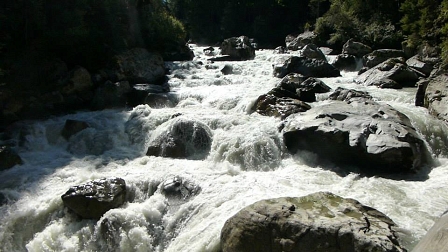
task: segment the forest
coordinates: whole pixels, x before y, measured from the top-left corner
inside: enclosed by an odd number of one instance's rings
[[[448,0],[268,0],[231,0],[227,1],[209,0],[5,0],[0,3],[0,77],[7,77],[9,68],[17,58],[23,57],[31,51],[40,55],[60,58],[70,66],[81,65],[92,70],[100,69],[112,55],[133,47],[144,47],[153,51],[175,50],[178,45],[190,40],[196,43],[214,45],[228,37],[244,35],[255,38],[261,48],[273,48],[284,44],[285,36],[289,34],[298,34],[306,30],[315,31],[319,38],[320,45],[338,48],[350,38],[363,42],[375,48],[401,48],[403,44],[415,50],[424,43],[439,47],[441,55],[446,63],[448,58],[448,42],[446,38],[448,34]]]

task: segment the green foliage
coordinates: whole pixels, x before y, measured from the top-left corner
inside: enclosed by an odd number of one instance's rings
[[[344,43],[351,38],[370,45],[374,47],[398,47],[401,39],[401,33],[398,32],[394,24],[397,20],[398,7],[395,3],[388,0],[367,0],[363,1],[359,0],[331,0],[331,5],[328,11],[322,17],[318,18],[315,27],[315,31],[322,42],[339,48]]]
[[[143,38],[147,47],[154,50],[170,50],[175,48],[180,42],[184,41],[186,34],[185,30],[181,22],[169,14],[160,1],[156,0],[157,1],[152,1],[148,4],[141,7],[140,14],[140,18],[142,25]]]

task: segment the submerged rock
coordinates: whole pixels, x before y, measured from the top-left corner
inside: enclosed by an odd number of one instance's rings
[[[246,207],[226,221],[221,231],[221,248],[223,252],[240,251],[276,252],[285,251],[306,252],[310,251],[319,252],[374,251],[388,251],[393,252],[407,251],[400,246],[396,233],[392,228],[397,225],[384,214],[370,207],[363,205],[356,200],[343,198],[327,192],[321,192],[298,198],[280,198],[263,200]]]
[[[126,190],[126,185],[124,180],[120,178],[110,178],[108,179],[100,179],[91,181],[85,184],[72,187],[65,193],[61,197],[65,206],[70,209],[81,217],[87,219],[98,219],[109,210],[120,206],[125,202]]]
[[[306,77],[336,77],[340,76],[340,71],[330,64],[325,60],[315,59],[304,57],[293,56],[288,59],[281,65],[274,66],[274,76],[281,78],[285,77],[288,73],[297,73],[302,75]]]
[[[413,171],[428,163],[428,151],[423,141],[413,127],[408,117],[389,106],[377,103],[370,99],[363,97],[357,97],[355,93],[344,95],[339,94],[333,96],[340,97],[346,101],[337,101],[312,108],[305,112],[288,117],[284,125],[283,132],[285,145],[290,152],[294,153],[300,150],[304,150],[316,153],[321,160],[328,160],[339,165],[353,165],[362,169],[369,174],[382,173],[392,173]],[[349,95],[354,97],[347,99]]]
[[[14,150],[7,146],[0,146],[0,171],[3,170],[5,170],[11,168],[16,165],[20,165],[24,163],[23,162],[21,158]]]
[[[161,191],[165,196],[186,199],[198,194],[200,192],[201,188],[198,186],[187,180],[177,176],[172,178],[171,178],[164,181],[161,185]]]
[[[89,124],[83,121],[75,120],[71,119],[67,119],[61,132],[61,135],[67,140],[69,140],[71,136],[89,127]]]
[[[156,129],[150,141],[146,155],[151,156],[158,156],[176,158],[203,159],[207,156],[211,148],[212,138],[212,133],[208,126],[198,121],[185,118],[180,116],[181,117],[176,117],[163,124]]]

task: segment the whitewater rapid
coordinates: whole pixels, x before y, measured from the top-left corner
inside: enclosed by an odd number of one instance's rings
[[[277,131],[281,120],[249,112],[258,96],[267,92],[280,81],[272,75],[272,66],[286,59],[289,55],[274,54],[272,50],[257,50],[255,60],[238,62],[208,62],[203,47],[192,45],[196,56],[192,62],[168,62],[171,94],[178,102],[175,108],[154,108],[144,105],[126,109],[76,113],[43,121],[20,123],[14,139],[17,151],[24,161],[22,165],[0,172],[0,193],[4,195],[8,203],[0,206],[0,251],[193,251],[219,251],[220,230],[227,219],[244,207],[259,200],[284,196],[297,197],[320,191],[328,191],[343,197],[353,198],[386,214],[399,226],[404,247],[412,249],[440,215],[448,209],[448,176],[447,141],[448,129],[445,124],[431,117],[426,109],[414,106],[415,89],[389,90],[362,86],[352,83],[356,73],[344,72],[341,77],[321,79],[334,90],[340,86],[369,92],[378,102],[389,104],[407,115],[428,145],[437,161],[437,166],[416,174],[386,178],[366,177],[356,173],[344,172],[343,167],[321,166],[312,153],[288,154],[283,144],[282,135]],[[180,114],[184,117],[200,121],[211,129],[213,136],[211,151],[205,160],[172,159],[145,155],[151,135],[174,115]],[[108,211],[99,221],[79,219],[64,208],[61,197],[70,187],[103,177],[120,177],[126,181],[128,191],[127,202],[122,207]],[[163,182],[179,179],[198,189],[196,193],[182,197],[171,197],[161,193]],[[66,141],[60,134],[67,118],[88,122],[90,127]],[[105,239],[102,224],[106,218],[110,223],[117,223],[113,239]],[[226,63],[233,66],[233,74],[223,75],[220,70]],[[323,103],[329,94],[320,94],[316,104]]]

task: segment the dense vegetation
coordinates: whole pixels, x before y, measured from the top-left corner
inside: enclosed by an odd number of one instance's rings
[[[0,77],[8,72],[9,59],[15,59],[19,56],[33,52],[60,58],[70,66],[81,65],[93,70],[105,64],[110,57],[118,52],[137,46],[160,51],[172,50],[187,37],[199,43],[215,44],[226,37],[244,35],[255,38],[261,47],[274,47],[284,44],[284,39],[287,34],[313,30],[319,35],[320,43],[338,48],[350,38],[354,38],[375,48],[399,48],[404,40],[408,47],[416,49],[425,42],[434,45],[440,46],[442,55],[448,60],[448,23],[448,0],[265,0],[230,0],[226,1],[210,0],[5,0],[0,3],[0,70]]]

